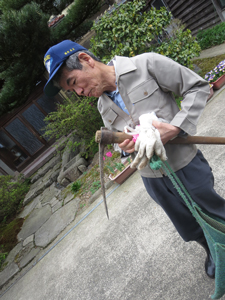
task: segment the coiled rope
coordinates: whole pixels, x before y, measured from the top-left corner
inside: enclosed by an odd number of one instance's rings
[[[210,296],[213,299],[220,299],[225,293],[225,220],[216,217],[205,211],[196,204],[178,177],[174,172],[170,166],[166,161],[163,162],[158,156],[154,155],[150,161],[150,167],[154,170],[158,170],[162,168],[170,180],[180,196],[182,198],[192,214],[201,227],[208,243],[209,248],[216,266],[215,279],[215,289],[214,294]]]

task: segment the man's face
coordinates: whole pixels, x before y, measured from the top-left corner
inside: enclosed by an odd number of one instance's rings
[[[94,96],[95,97],[100,97],[104,91],[102,87],[103,87],[101,80],[100,72],[98,68],[97,68],[94,60],[84,53],[82,53],[86,55],[81,56],[80,61],[83,67],[82,70],[76,70],[68,71],[64,68],[63,74],[59,83],[61,87],[65,90],[70,91],[74,91],[79,95],[90,97]]]

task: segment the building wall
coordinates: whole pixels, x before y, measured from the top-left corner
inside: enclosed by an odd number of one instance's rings
[[[175,18],[182,20],[186,27],[191,30],[193,35],[197,34],[198,31],[214,26],[222,21],[222,15],[220,15],[220,9],[214,5],[213,0],[165,0],[166,4],[171,12]]]
[[[0,175],[4,175],[8,174],[9,175],[14,175],[14,171],[11,169],[0,159]]]
[[[57,104],[62,102],[62,98],[60,95],[50,98],[46,97],[43,92],[43,88],[46,81],[43,79],[36,87],[33,92],[28,98],[27,102],[22,105],[13,111],[1,117],[0,122],[0,173],[4,173],[10,174],[15,171],[20,172],[30,164],[52,145],[55,139],[50,139],[44,135],[46,125],[44,121],[45,117],[51,112],[56,110]]]

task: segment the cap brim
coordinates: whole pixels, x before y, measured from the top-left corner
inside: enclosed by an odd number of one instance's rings
[[[57,67],[49,78],[44,88],[44,92],[48,97],[52,97],[56,95],[61,89],[54,85],[53,80],[53,78],[61,66],[62,66],[63,62],[58,66]]]
[[[54,85],[52,81],[50,81],[45,85],[44,92],[47,95],[45,96],[52,97],[53,97],[58,94],[61,89],[60,89]]]

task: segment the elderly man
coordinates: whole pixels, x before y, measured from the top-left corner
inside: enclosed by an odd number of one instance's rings
[[[127,139],[118,146],[126,153],[132,153],[136,155],[133,165],[138,168],[146,189],[149,194],[164,210],[171,220],[184,241],[197,241],[206,251],[207,255],[205,263],[206,274],[211,278],[215,278],[215,266],[202,230],[177,192],[168,178],[161,172],[152,170],[147,162],[155,151],[164,161],[168,156],[168,161],[174,171],[188,190],[194,200],[203,209],[218,217],[225,219],[225,201],[214,190],[213,176],[210,167],[200,151],[193,145],[171,145],[166,143],[178,135],[195,134],[198,119],[205,106],[209,93],[209,84],[199,76],[187,68],[180,65],[167,57],[154,53],[146,53],[131,58],[118,56],[112,59],[108,65],[104,64],[85,48],[74,42],[66,40],[50,48],[46,54],[44,60],[45,65],[49,73],[49,79],[45,87],[45,93],[49,96],[53,96],[62,89],[75,92],[79,95],[99,97],[98,109],[107,128],[114,131],[123,131],[125,126],[134,127],[140,123],[140,134],[136,143]],[[183,97],[180,111],[174,99],[173,93]],[[155,132],[159,134],[161,140],[157,139]],[[157,117],[152,118],[152,111]],[[156,143],[152,143],[152,139],[156,139]]]

